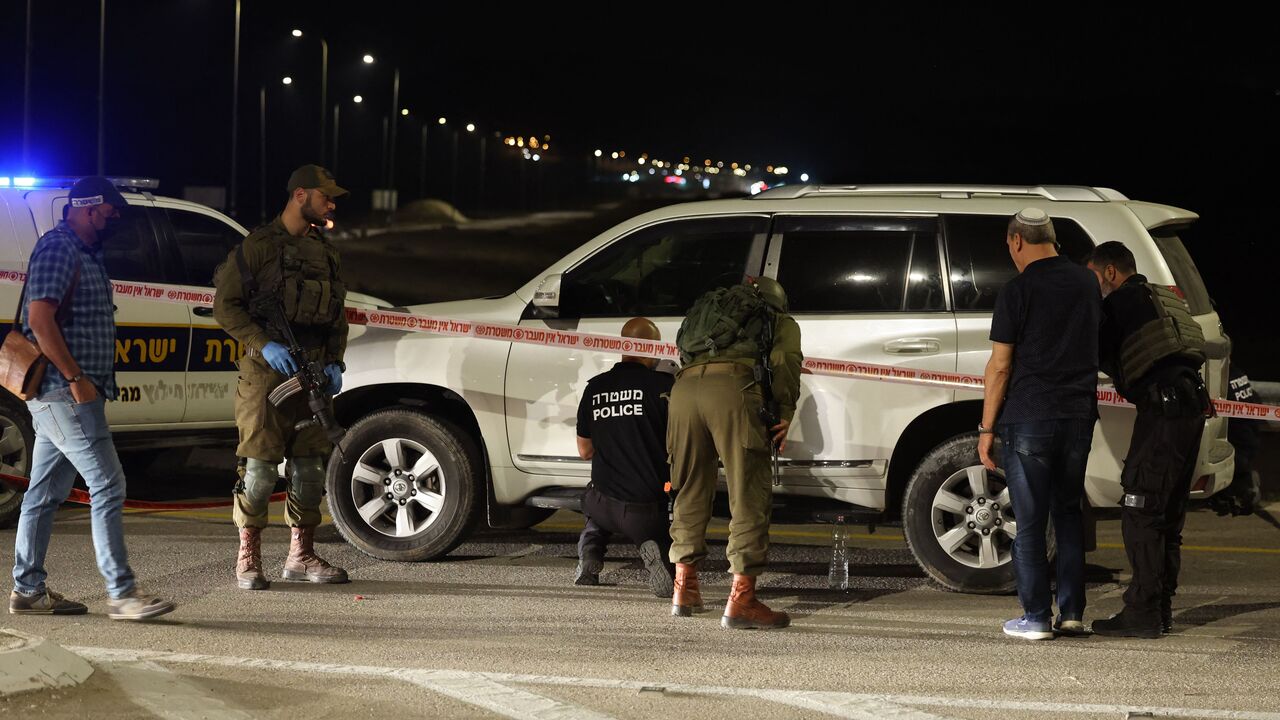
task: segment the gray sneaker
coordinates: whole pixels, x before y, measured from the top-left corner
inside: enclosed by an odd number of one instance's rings
[[[108,617],[113,620],[123,620],[136,621],[145,620],[169,613],[175,609],[176,605],[171,601],[164,600],[158,597],[144,594],[135,588],[129,594],[117,599],[108,599]]]
[[[61,615],[73,615],[84,614],[88,611],[86,605],[68,599],[58,593],[47,589],[43,592],[35,595],[25,595],[16,591],[11,592],[9,603],[9,613],[14,614]]]

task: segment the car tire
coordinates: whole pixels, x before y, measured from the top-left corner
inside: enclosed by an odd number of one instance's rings
[[[902,511],[904,534],[917,563],[937,584],[951,591],[979,594],[1007,594],[1015,589],[1012,555],[1012,542],[1018,528],[1001,469],[991,473],[983,467],[977,453],[978,433],[965,433],[947,440],[926,454],[911,477],[904,495]],[[1050,527],[1048,551],[1052,556],[1054,545]]]
[[[343,537],[360,551],[376,559],[407,562],[433,560],[448,554],[464,540],[483,510],[483,466],[474,443],[455,424],[414,411],[395,409],[374,413],[353,424],[329,462],[326,484],[330,514]]]
[[[6,396],[0,399],[0,473],[22,477],[29,477],[32,453],[35,438],[30,416],[25,405],[16,399]],[[16,524],[21,508],[23,493],[16,487],[0,479],[0,528],[8,528]]]

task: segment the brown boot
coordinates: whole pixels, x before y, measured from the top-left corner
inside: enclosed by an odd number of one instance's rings
[[[687,617],[696,612],[701,612],[705,610],[701,596],[699,582],[696,568],[693,564],[677,563],[672,600],[671,615],[676,616]]]
[[[251,527],[245,527],[239,529],[240,543],[236,566],[236,575],[238,588],[249,590],[262,590],[270,588],[270,584],[263,574],[261,558],[261,528]]]
[[[345,583],[349,581],[346,571],[332,566],[314,553],[313,545],[315,527],[291,527],[291,544],[289,554],[284,563],[282,577],[287,580],[306,581],[317,583]]]
[[[732,591],[725,608],[721,624],[724,629],[769,629],[784,628],[790,625],[790,616],[784,612],[775,612],[756,599],[755,593],[756,577],[735,574]]]

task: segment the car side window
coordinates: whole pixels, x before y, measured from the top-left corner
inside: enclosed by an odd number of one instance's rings
[[[698,297],[712,288],[740,283],[749,270],[748,264],[755,238],[767,232],[767,219],[762,217],[729,217],[672,221],[641,229],[610,244],[566,273],[562,286],[559,316],[563,318],[642,316],[654,317],[683,316]]]
[[[146,209],[135,205],[127,205],[120,212],[120,218],[109,227],[102,239],[103,258],[110,278],[114,280],[163,283],[171,281],[166,275],[156,231]]]
[[[800,216],[778,218],[775,230],[783,240],[779,263],[778,279],[787,292],[791,310],[796,313],[853,313],[945,310],[945,301],[939,258],[937,221],[933,218]]]
[[[210,287],[215,269],[244,238],[238,229],[215,217],[185,210],[169,208],[165,210],[173,231],[176,249],[183,267],[187,284]]]
[[[997,295],[1003,286],[1018,273],[1010,255],[1005,239],[1010,215],[948,215],[944,219],[946,241],[955,311],[993,311]],[[1082,227],[1071,218],[1052,217],[1060,253],[1079,264],[1095,245]]]

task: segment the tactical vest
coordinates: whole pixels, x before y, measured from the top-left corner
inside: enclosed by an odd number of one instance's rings
[[[344,308],[346,289],[339,277],[336,254],[320,238],[285,235],[280,240],[279,251],[273,259],[262,266],[256,275],[249,272],[241,247],[237,248],[236,255],[250,310],[257,320],[269,322],[274,313],[269,304],[283,305],[284,317],[294,327],[328,327],[337,321]]]
[[[744,285],[735,285],[727,288],[716,288],[700,297],[689,311],[678,332],[676,342],[684,365],[705,355],[719,359],[759,358],[770,349],[762,347],[770,333],[774,319],[771,310],[757,289]]]
[[[1154,305],[1157,317],[1141,326],[1138,330],[1124,339],[1121,349],[1120,366],[1124,381],[1128,386],[1140,379],[1158,362],[1167,358],[1177,358],[1199,368],[1207,360],[1204,351],[1205,341],[1202,329],[1192,317],[1185,302],[1168,288],[1148,283],[1143,286],[1150,291],[1148,295]]]

